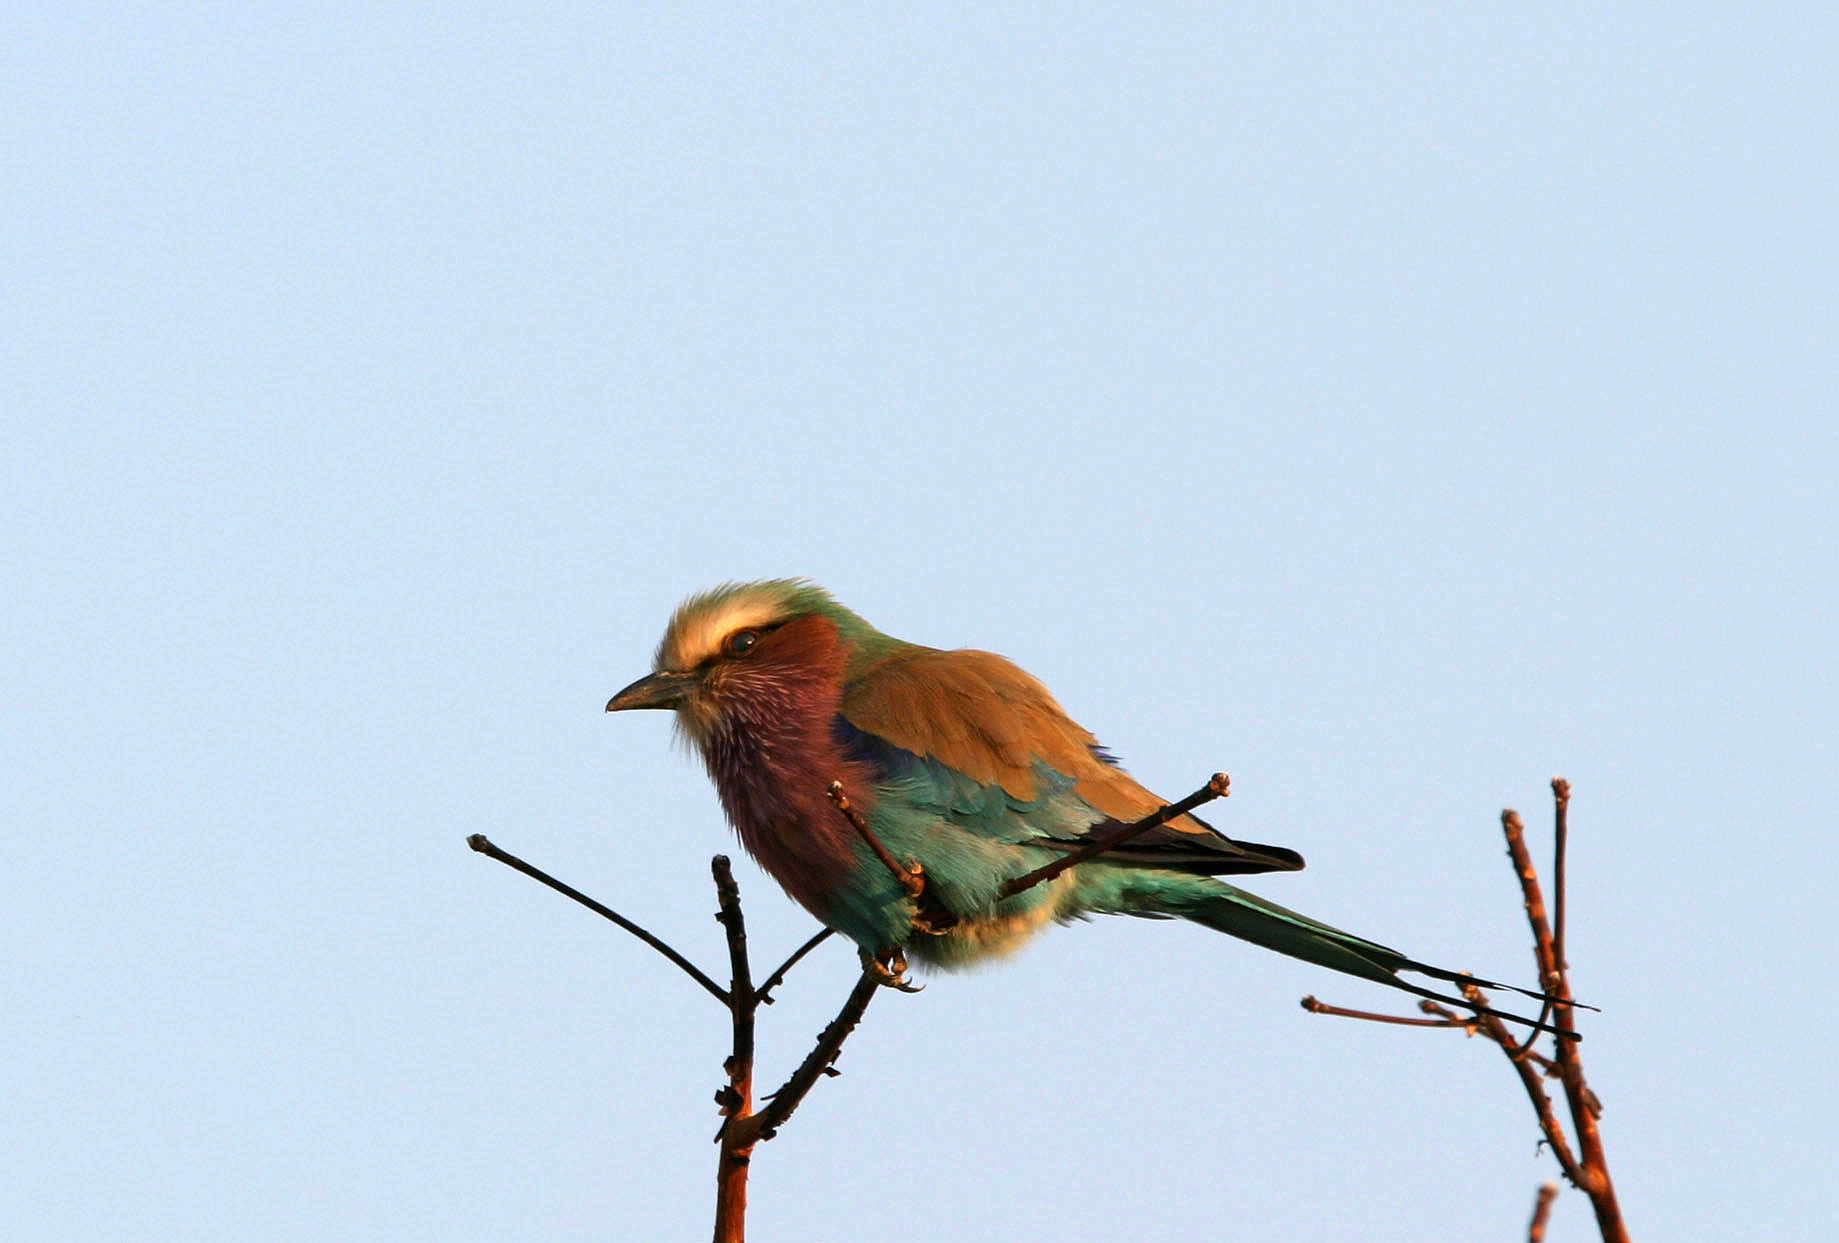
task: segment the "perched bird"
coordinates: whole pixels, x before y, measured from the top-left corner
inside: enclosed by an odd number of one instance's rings
[[[1001,656],[977,650],[939,650],[887,636],[806,579],[728,584],[691,597],[677,609],[656,652],[655,670],[613,695],[606,710],[671,709],[679,731],[699,752],[744,848],[810,913],[857,944],[867,965],[895,963],[886,982],[899,983],[903,949],[925,964],[953,968],[1012,951],[1048,924],[1102,913],[1184,919],[1315,964],[1424,995],[1441,996],[1397,976],[1407,971],[1454,983],[1471,980],[1261,899],[1216,877],[1301,869],[1305,862],[1294,850],[1231,840],[1189,813],[1006,898],[1002,886],[1163,805],[1067,714],[1041,683]],[[828,793],[839,782],[867,831],[853,828]],[[915,865],[924,889],[917,896],[875,845],[904,868]]]

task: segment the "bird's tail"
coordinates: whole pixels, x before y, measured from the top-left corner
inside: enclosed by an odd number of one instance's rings
[[[1411,972],[1459,985],[1469,983],[1485,989],[1507,989],[1552,1004],[1559,1000],[1538,992],[1502,984],[1420,963],[1395,950],[1335,928],[1221,882],[1212,882],[1204,894],[1190,894],[1173,913],[1199,924],[1307,962],[1381,983],[1424,997],[1575,1039],[1572,1033],[1562,1032],[1542,1021],[1477,1006],[1464,998],[1443,994],[1399,978],[1399,971]]]

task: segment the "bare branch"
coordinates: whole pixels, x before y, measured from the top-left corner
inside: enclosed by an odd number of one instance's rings
[[[763,1004],[772,1004],[771,990],[783,983],[786,975],[799,961],[826,939],[832,935],[833,930],[829,928],[822,928],[791,954],[760,986],[756,992],[756,1000]]]
[[[698,968],[672,947],[642,927],[595,900],[522,860],[498,848],[482,834],[472,834],[466,840],[470,848],[527,875],[611,921],[648,945],[676,965],[725,1006],[729,1003],[729,994]]]
[[[771,1138],[822,1076],[836,1073],[832,1066],[846,1038],[858,1024],[879,984],[868,974],[861,977],[833,1022],[820,1035],[815,1047],[762,1113],[753,1113],[752,1085],[755,1056],[755,1023],[758,1006],[771,1001],[769,993],[803,957],[831,934],[829,929],[820,930],[796,950],[756,989],[753,984],[744,919],[729,858],[718,855],[710,863],[718,897],[717,919],[723,924],[729,952],[731,986],[724,990],[668,944],[616,912],[492,844],[483,834],[467,837],[468,847],[527,875],[620,926],[670,960],[724,1004],[731,1014],[731,1051],[723,1066],[728,1080],[715,1095],[724,1122],[716,1137],[720,1145],[714,1238],[717,1243],[743,1243],[748,1177],[753,1147],[761,1140]]]
[[[1568,806],[1571,790],[1570,783],[1564,777],[1554,777],[1551,782],[1555,807],[1554,842],[1554,909],[1553,958],[1556,969],[1561,972],[1569,971],[1564,949],[1566,915],[1566,868],[1568,825]]]
[[[1539,1189],[1528,1231],[1528,1243],[1542,1243],[1551,1209],[1560,1189],[1556,1182],[1547,1182]]]
[[[1521,884],[1544,990],[1553,997],[1554,1023],[1560,1035],[1551,1061],[1541,1060],[1548,1074],[1554,1071],[1561,1082],[1577,1140],[1577,1158],[1559,1153],[1567,1177],[1589,1196],[1602,1238],[1609,1243],[1625,1243],[1628,1237],[1610,1175],[1598,1125],[1601,1103],[1586,1082],[1578,1046],[1561,1037],[1574,1031],[1575,1012],[1568,972],[1559,937],[1547,919],[1542,892],[1524,840],[1524,826],[1518,814],[1509,809],[1501,817],[1510,855]],[[1569,782],[1561,777],[1552,779],[1555,821],[1554,881],[1562,887],[1568,832],[1568,805],[1571,792]],[[1502,1042],[1531,1093],[1538,1079],[1523,1048]],[[1540,1122],[1550,1135],[1556,1123],[1547,1100]],[[1562,902],[1556,912],[1562,929]],[[1542,1086],[1537,1098],[1546,1100]]]
[[[733,1048],[724,1066],[730,1082],[716,1097],[725,1122],[717,1138],[721,1145],[718,1172],[715,1239],[720,1243],[738,1243],[743,1236],[748,1172],[753,1142],[737,1142],[737,1124],[750,1115],[754,1053],[754,1021],[758,1003],[751,981],[744,920],[729,858],[718,854],[712,860],[711,869],[717,889],[719,908],[717,918],[723,925],[729,950],[732,976],[729,992]]]
[[[784,1085],[769,1096],[767,1107],[745,1122],[756,1130],[761,1140],[773,1138],[779,1128],[792,1114],[820,1077],[836,1075],[833,1064],[844,1042],[860,1021],[868,1005],[883,985],[871,975],[864,973],[831,1023],[820,1033],[816,1045]]]
[[[1507,1052],[1510,1063],[1514,1066],[1537,1116],[1545,1138],[1567,1179],[1582,1188],[1583,1172],[1574,1155],[1544,1087],[1543,1079],[1528,1058],[1514,1055],[1518,1042],[1502,1022],[1491,1015],[1478,1015],[1480,1031]],[[1464,985],[1465,995],[1473,991],[1478,997],[1480,992],[1471,985]],[[1565,1047],[1561,1040],[1559,1048]]]
[[[1419,1003],[1434,1018],[1418,1019],[1345,1009],[1304,997],[1302,1005],[1312,1012],[1417,1027],[1462,1027],[1485,1036],[1506,1053],[1538,1118],[1541,1131],[1565,1177],[1590,1198],[1604,1243],[1627,1243],[1627,1236],[1607,1166],[1598,1125],[1602,1105],[1585,1080],[1574,1026],[1576,1009],[1591,1009],[1574,1001],[1564,953],[1565,893],[1564,887],[1570,784],[1561,777],[1551,781],[1555,805],[1554,908],[1549,920],[1544,895],[1526,845],[1524,823],[1511,808],[1501,814],[1503,832],[1522,893],[1542,989],[1546,997],[1538,1025],[1554,1037],[1555,1052],[1551,1057],[1534,1050],[1541,1031],[1538,1027],[1521,1043],[1496,1012],[1489,1010],[1477,981],[1461,982],[1461,991],[1473,1015],[1467,1019],[1431,1002]],[[1577,1144],[1574,1150],[1545,1086],[1550,1078],[1561,1081]],[[1542,1240],[1556,1186],[1549,1185],[1541,1191],[1530,1227],[1530,1240]]]
[[[831,1066],[880,985],[866,973],[860,978],[835,1019],[822,1031],[814,1047],[784,1086],[770,1096],[766,1110],[753,1112],[753,1077],[755,1066],[755,1022],[758,1008],[790,968],[829,934],[827,929],[809,939],[757,990],[752,983],[744,920],[729,858],[717,855],[710,864],[718,892],[719,912],[729,947],[732,978],[728,993],[732,1019],[732,1050],[724,1066],[729,1081],[715,1096],[724,1120],[716,1138],[720,1145],[714,1243],[740,1243],[744,1238],[747,1189],[753,1151],[759,1142],[771,1138],[822,1076],[836,1073]]]
[[[719,908],[717,918],[724,928],[729,949],[731,969],[730,1006],[736,1017],[736,1055],[743,1053],[738,1025],[742,1017],[748,1018],[746,1054],[751,1057],[751,1016],[757,1000],[752,986],[744,920],[739,901],[738,886],[733,878],[730,858],[717,854],[711,861],[711,871],[717,887]]]
[[[1311,994],[1301,998],[1301,1007],[1312,1013],[1352,1018],[1367,1021],[1407,1026],[1447,1028],[1454,1027],[1466,1028],[1473,1031],[1475,1024],[1474,1019],[1465,1019],[1436,1007],[1446,1017],[1426,1018],[1389,1015],[1340,1007],[1321,1002]],[[1425,1009],[1430,1009],[1435,1003],[1424,1002]]]

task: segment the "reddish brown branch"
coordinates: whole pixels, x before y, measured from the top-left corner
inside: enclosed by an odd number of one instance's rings
[[[1118,847],[1141,834],[1229,793],[1230,779],[1227,773],[1214,774],[1208,784],[1176,803],[1165,805],[1139,820],[1123,825],[1089,841],[1083,846],[1041,867],[1006,882],[998,891],[998,898],[1008,898],[1052,879],[1068,869]]]
[[[1535,1049],[1523,1049],[1518,1053],[1518,1057],[1538,1067],[1546,1078],[1556,1079],[1560,1074],[1556,1063],[1553,1059],[1539,1052]]]
[[[1567,1179],[1581,1187],[1583,1172],[1571,1150],[1567,1137],[1556,1116],[1551,1099],[1545,1090],[1542,1077],[1528,1057],[1514,1055],[1519,1042],[1502,1022],[1491,1015],[1478,1015],[1479,1031],[1507,1052],[1533,1107],[1545,1138]],[[1472,993],[1479,997],[1479,991],[1472,985],[1464,985],[1465,996]]]
[[[1554,777],[1550,783],[1554,798],[1554,853],[1553,886],[1554,890],[1553,943],[1552,949],[1554,966],[1561,973],[1569,970],[1565,954],[1566,896],[1566,869],[1568,829],[1568,805],[1570,797],[1570,784],[1564,777]]]
[[[743,1238],[748,1172],[753,1144],[751,1136],[742,1141],[737,1123],[751,1115],[754,1054],[754,1020],[759,1000],[752,985],[744,920],[729,858],[717,854],[710,865],[718,893],[718,920],[722,923],[728,944],[732,976],[729,991],[733,1048],[724,1065],[729,1083],[716,1097],[725,1123],[718,1137],[720,1144],[714,1239],[719,1243],[738,1243]]]
[[[1598,1124],[1602,1106],[1585,1079],[1575,1029],[1576,1009],[1564,955],[1565,887],[1570,784],[1560,777],[1551,781],[1555,804],[1554,903],[1550,917],[1540,882],[1526,845],[1524,824],[1516,811],[1504,810],[1500,819],[1532,935],[1541,988],[1548,998],[1539,1022],[1550,1018],[1555,1051],[1551,1057],[1534,1050],[1538,1029],[1522,1043],[1485,1004],[1486,997],[1474,983],[1461,984],[1463,996],[1475,1012],[1466,1019],[1427,1001],[1422,1007],[1436,1019],[1417,1019],[1344,1009],[1304,997],[1303,1007],[1313,1012],[1418,1027],[1463,1027],[1486,1036],[1507,1055],[1532,1105],[1544,1138],[1565,1177],[1589,1197],[1604,1243],[1627,1243],[1627,1237],[1607,1165]],[[1574,1149],[1545,1085],[1550,1078],[1561,1082],[1576,1144]],[[1529,1238],[1541,1240],[1556,1187],[1547,1186],[1536,1205]]]
[[[761,1113],[753,1113],[752,1087],[755,1057],[755,1022],[758,1006],[771,1001],[769,993],[801,959],[830,934],[825,928],[794,951],[757,989],[753,986],[744,919],[729,859],[718,855],[710,863],[718,894],[718,918],[726,932],[732,985],[724,990],[670,946],[616,912],[499,848],[481,834],[467,837],[469,848],[505,863],[607,918],[671,960],[730,1010],[732,1045],[724,1066],[728,1081],[715,1095],[724,1122],[716,1137],[720,1146],[714,1243],[743,1243],[748,1175],[753,1150],[759,1141],[771,1138],[823,1075],[836,1073],[832,1067],[846,1038],[857,1025],[880,983],[865,974],[857,983],[835,1019],[820,1035],[816,1046]]]
[[[1507,809],[1502,812],[1501,821],[1508,848],[1523,895],[1523,905],[1534,939],[1534,950],[1542,991],[1561,1002],[1570,1002],[1566,982],[1556,964],[1552,930],[1537,873],[1531,861],[1524,839],[1524,826],[1517,810]],[[1569,1005],[1561,1005],[1556,1023],[1568,1029],[1574,1018]]]
[[[753,1082],[756,1014],[767,993],[800,958],[824,938],[824,933],[810,938],[757,990],[752,984],[744,921],[730,862],[724,855],[711,860],[719,901],[718,918],[726,931],[732,974],[729,996],[732,1019],[732,1051],[724,1066],[730,1081],[715,1097],[724,1121],[716,1139],[720,1145],[714,1243],[743,1243],[748,1179],[753,1151],[760,1141],[772,1138],[820,1077],[829,1072],[847,1036],[854,1030],[879,984],[866,974],[858,981],[836,1018],[820,1035],[815,1046],[784,1086],[770,1096],[766,1109],[753,1113]]]
[[[1556,1039],[1554,1056],[1544,1064],[1555,1072],[1561,1082],[1577,1143],[1576,1159],[1560,1158],[1568,1178],[1590,1198],[1602,1238],[1610,1243],[1625,1243],[1628,1237],[1610,1175],[1597,1120],[1601,1105],[1587,1083],[1576,1041]],[[1563,922],[1562,897],[1556,909],[1559,933],[1548,919],[1543,894],[1524,839],[1524,824],[1511,808],[1502,814],[1503,833],[1521,885],[1543,989],[1554,998],[1554,1022],[1561,1036],[1574,1031],[1575,1010],[1560,938]],[[1555,812],[1554,875],[1561,896],[1568,834],[1569,783],[1562,778],[1552,779]],[[1501,1042],[1526,1084],[1537,1083],[1537,1076],[1523,1050],[1513,1043]],[[1548,1100],[1540,1121],[1550,1137],[1556,1126]],[[1537,1097],[1546,1098],[1541,1085]]]
[[[1528,1232],[1528,1243],[1542,1243],[1552,1206],[1559,1192],[1559,1186],[1554,1182],[1547,1182],[1539,1188]]]
[[[1462,1018],[1446,1011],[1442,1012],[1445,1017],[1425,1018],[1390,1015],[1335,1006],[1320,1001],[1312,995],[1306,995],[1301,1000],[1302,1008],[1312,1013],[1351,1018],[1374,1022],[1407,1026],[1448,1028],[1457,1027],[1473,1029],[1475,1020]],[[1424,1003],[1427,1009],[1434,1003]]]

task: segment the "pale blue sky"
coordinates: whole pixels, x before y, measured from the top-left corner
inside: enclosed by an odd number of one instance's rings
[[[15,1239],[699,1239],[709,1226],[722,1014],[661,959],[462,845],[481,831],[652,926],[712,969],[722,960],[706,860],[733,847],[706,782],[657,717],[603,717],[683,594],[727,578],[806,573],[903,638],[1000,650],[1042,677],[1143,779],[1172,796],[1229,769],[1223,829],[1303,850],[1312,866],[1256,890],[1435,962],[1531,979],[1497,810],[1522,806],[1543,849],[1549,775],[1576,782],[1572,954],[1611,1157],[1638,1238],[1786,1238],[1834,1217],[1831,1021],[1835,680],[1838,20],[1826,6],[1348,6],[689,9],[30,5],[11,9],[0,45],[0,372],[6,376],[0,480],[4,1019],[0,1019],[0,1211]],[[1476,1042],[1305,1016],[1298,996],[1394,1007],[1394,995],[1182,925],[1113,921],[1058,931],[1013,963],[876,1002],[842,1066],[755,1164],[753,1238],[1017,1239],[1515,1237],[1550,1166],[1508,1067]],[[777,1081],[848,988],[854,959],[829,946],[765,1013],[762,1078]],[[763,959],[800,941],[809,921],[748,865],[740,876]],[[1582,1197],[1564,1196],[1551,1238],[1593,1237]]]

